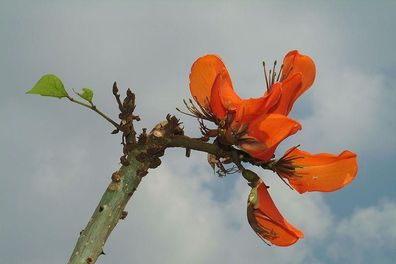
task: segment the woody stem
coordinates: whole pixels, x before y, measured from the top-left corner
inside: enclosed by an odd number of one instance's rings
[[[269,166],[270,163],[256,163],[254,159],[246,153],[234,147],[230,147],[226,150],[222,148],[222,147],[215,143],[208,143],[201,140],[182,135],[175,135],[170,137],[161,139],[164,141],[162,144],[167,147],[179,147],[208,153],[223,158],[228,158],[237,165],[238,169],[241,165],[241,162],[247,162],[253,165],[258,166],[264,169],[271,169]]]
[[[136,155],[146,151],[146,147],[142,146],[132,151],[129,156],[130,165],[121,167],[114,177],[114,173],[110,183],[93,213],[86,227],[81,231],[77,242],[70,258],[67,264],[93,264],[103,252],[103,248],[107,239],[121,218],[122,220],[127,215],[124,212],[125,207],[141,181],[142,177],[138,174],[140,170],[147,170],[149,165],[148,162],[140,162],[135,159]]]

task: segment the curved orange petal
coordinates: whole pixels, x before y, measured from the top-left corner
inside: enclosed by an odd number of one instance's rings
[[[282,216],[272,200],[266,187],[262,180],[260,180],[257,186],[253,188],[249,196],[247,214],[249,223],[258,236],[265,241],[268,241],[272,244],[279,246],[289,246],[297,242],[299,238],[303,238],[304,236],[302,232],[292,225]]]
[[[243,99],[239,105],[237,109],[235,118],[234,122],[238,124],[248,124],[254,119],[263,114],[267,114],[270,108],[277,104],[279,99],[281,95],[281,83],[275,83],[268,92],[267,91],[263,97],[257,98]]]
[[[220,93],[222,88],[228,80],[222,75],[224,74],[220,73],[219,73],[216,78],[213,85],[211,92],[210,99],[210,107],[211,111],[218,119],[222,119],[225,117],[226,111],[227,109],[224,107],[222,102]]]
[[[289,182],[298,192],[303,193],[309,191],[331,192],[339,189],[350,183],[356,176],[358,168],[357,160],[357,156],[355,153],[348,151],[344,151],[337,155],[325,153],[313,154],[295,148],[287,151],[286,157],[292,158],[291,163],[292,166],[296,167],[294,173],[290,175],[280,172],[277,173],[283,177],[288,179]]]
[[[240,147],[254,157],[261,160],[267,160],[271,159],[277,147],[283,140],[289,136],[294,134],[301,129],[301,125],[294,120],[283,115],[277,114],[270,114],[266,115],[263,115],[253,120],[250,124],[248,128],[247,136],[247,140],[240,142]]]
[[[302,74],[302,83],[301,88],[297,91],[293,100],[294,101],[302,94],[313,84],[316,74],[316,70],[314,62],[309,56],[301,54],[296,50],[293,50],[286,54],[284,58],[283,65],[282,77],[281,79],[282,81],[288,78],[294,74],[298,72]]]
[[[224,94],[227,99],[226,101],[232,101],[239,98],[233,90],[232,83],[228,72],[221,58],[216,55],[210,54],[199,58],[194,62],[191,69],[190,77],[190,90],[193,97],[201,106],[210,111],[210,105],[212,90],[214,84],[218,75],[221,74],[223,75],[224,81],[222,81],[222,87],[220,87],[220,95]]]
[[[246,124],[250,123],[252,119],[253,119],[259,115],[260,109],[262,109],[265,103],[266,99],[265,97],[259,97],[261,98],[257,98],[243,99],[240,104],[236,111],[236,116],[235,114],[234,122],[237,124]]]
[[[212,87],[217,75],[221,72],[226,68],[220,57],[209,54],[211,55],[206,55],[199,58],[193,63],[189,77],[190,81],[190,90],[193,97],[200,105],[208,110],[210,110],[209,104]]]
[[[281,85],[281,93],[280,98],[278,102],[269,112],[272,113],[276,113],[286,115],[288,115],[291,110],[293,105],[295,101],[298,97],[298,93],[301,91],[302,83],[302,74],[299,72],[295,72],[285,80],[281,83],[278,85]]]
[[[279,102],[282,92],[282,87],[281,83],[276,83],[271,86],[271,88],[265,93],[264,97],[267,98],[264,106],[265,112],[263,110],[262,114],[266,113]]]
[[[230,110],[236,110],[239,106],[240,105],[242,100],[241,99],[235,92],[232,85],[231,81],[229,77],[227,70],[223,71],[221,75],[224,80],[222,85],[219,91],[219,96],[220,94],[221,101],[225,109]]]

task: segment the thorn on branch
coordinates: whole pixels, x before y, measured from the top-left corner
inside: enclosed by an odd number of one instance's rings
[[[158,167],[159,165],[160,167],[161,162],[160,158],[156,157],[157,158],[152,159],[149,164],[149,168],[153,169]]]
[[[125,155],[123,155],[122,157],[121,155],[120,162],[123,166],[128,166],[130,163],[127,159]]]
[[[123,220],[127,217],[128,213],[127,211],[122,211],[121,216],[120,214],[120,219]]]
[[[137,176],[142,177],[142,178],[148,174],[148,173],[147,169],[139,169],[137,172]]]
[[[119,171],[117,171],[113,173],[111,177],[112,182],[120,182],[121,180],[121,173],[120,175]]]
[[[185,155],[186,157],[190,157],[191,153],[191,149],[190,148],[186,148],[186,152]]]
[[[144,128],[143,127],[142,132],[138,137],[138,144],[140,145],[144,145],[146,144],[148,140],[147,130],[148,129]]]

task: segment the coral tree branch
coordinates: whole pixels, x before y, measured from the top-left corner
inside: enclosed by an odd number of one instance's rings
[[[160,157],[164,154],[165,149],[176,147],[184,148],[189,151],[194,150],[205,152],[219,158],[224,158],[231,162],[235,163],[244,176],[244,170],[241,164],[242,161],[263,167],[263,164],[256,164],[249,155],[242,151],[230,146],[226,147],[217,142],[209,143],[196,139],[185,136],[178,119],[176,117],[168,115],[166,120],[156,125],[148,135],[145,128],[136,140],[136,133],[133,124],[134,120],[139,121],[139,117],[133,114],[135,107],[135,95],[128,89],[126,97],[122,103],[115,83],[113,87],[113,93],[121,112],[119,116],[121,120],[119,125],[112,121],[116,128],[112,133],[122,132],[123,155],[120,160],[122,165],[119,171],[114,172],[111,178],[111,182],[107,188],[89,221],[86,227],[81,232],[68,264],[94,264],[103,252],[103,248],[108,238],[120,219],[124,219],[127,214],[124,210],[129,200],[146,174],[149,168],[157,168],[161,163]],[[81,104],[95,111],[90,105]],[[102,116],[106,116],[97,112]],[[108,121],[112,119],[106,118]]]
[[[140,147],[130,153],[128,158],[130,165],[121,167],[119,171],[114,173],[111,182],[107,188],[93,214],[84,230],[82,231],[68,263],[71,264],[80,264],[95,263],[97,259],[103,252],[103,248],[108,237],[118,222],[123,216],[124,209],[130,199],[141,181],[142,177],[138,172],[147,170],[149,162],[140,162],[136,160],[136,155],[145,151],[145,147]]]

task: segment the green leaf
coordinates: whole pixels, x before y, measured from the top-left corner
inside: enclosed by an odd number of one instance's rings
[[[92,102],[93,95],[93,91],[88,88],[83,88],[81,93],[77,93],[81,98],[89,102]]]
[[[38,81],[32,89],[26,92],[28,94],[38,94],[43,96],[47,96],[61,98],[66,97],[69,95],[68,94],[64,88],[64,86],[60,79],[56,76],[52,74],[46,74]]]

